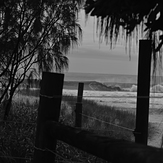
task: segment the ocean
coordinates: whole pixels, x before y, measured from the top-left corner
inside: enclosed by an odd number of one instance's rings
[[[77,81],[81,82],[88,81],[94,81],[107,84],[112,83],[121,85],[122,84],[137,85],[137,75],[133,75],[119,74],[107,74],[91,73],[80,73],[69,72],[65,73],[65,81]],[[151,80],[150,82],[151,86],[158,85],[163,85],[163,76],[158,76],[156,77],[151,75]]]
[[[103,83],[129,83],[136,84],[137,82],[137,76],[135,75],[130,75],[114,74],[106,74],[90,73],[77,73],[67,72],[69,73],[65,73],[65,81],[80,81],[78,82],[87,81],[95,81]]]
[[[88,81],[93,82],[98,82],[110,87],[117,87],[117,86],[121,88],[122,89],[126,89],[132,92],[136,92],[137,90],[137,75],[133,75],[119,74],[107,74],[89,73],[80,73],[69,72],[65,73],[65,79],[63,80],[67,81],[84,82]],[[151,87],[151,92],[159,93],[163,93],[163,77],[161,76],[159,76],[155,77],[151,75],[151,79],[150,83]]]

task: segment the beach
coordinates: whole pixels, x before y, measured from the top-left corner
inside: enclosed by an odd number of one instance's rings
[[[127,92],[112,91],[114,92],[108,91],[93,91],[84,90],[83,94],[83,98],[86,99],[92,100],[99,104],[100,105],[106,105],[114,107],[115,109],[124,110],[136,114],[136,109],[137,93],[135,92]],[[155,126],[156,130],[156,131],[152,139],[148,141],[148,145],[154,146],[156,147],[160,147],[163,133],[163,93],[151,93],[150,96],[150,101],[149,118],[149,122],[153,124]],[[66,95],[77,96],[77,90],[70,90],[64,89],[63,91],[63,95]]]

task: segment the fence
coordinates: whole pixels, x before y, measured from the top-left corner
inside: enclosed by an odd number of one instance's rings
[[[5,158],[19,160],[17,159],[24,160],[22,159],[27,160],[32,160],[32,157],[28,157],[28,156],[23,158],[23,156],[17,157],[19,156],[15,157],[14,158],[14,154],[13,156],[5,154]],[[82,113],[82,116],[86,117],[90,119],[94,119],[98,121],[102,121],[101,119],[96,118],[93,116],[89,116],[85,114]],[[95,99],[98,98],[102,98],[100,99],[105,98],[109,99],[113,97],[115,96],[113,96],[112,95],[107,97],[105,96],[106,97],[102,96],[92,96],[90,97]],[[132,97],[134,96],[130,97],[126,96],[127,97],[123,96],[119,96],[121,97],[116,96],[115,97],[116,98],[127,98],[125,97],[129,98],[133,98],[136,99],[136,96]],[[83,95],[83,98],[89,99],[90,96],[86,95],[87,96]],[[68,158],[67,160],[65,156],[64,155],[65,161],[63,162],[68,162],[70,161]],[[11,123],[11,124],[15,123],[19,123],[14,121],[8,122],[7,120],[7,123]],[[73,102],[75,108],[76,95],[76,91],[75,94],[75,100]],[[49,96],[42,95],[41,96],[48,98],[53,98]],[[123,129],[123,126],[121,126],[114,124],[110,124],[112,125],[116,125],[118,127],[122,127]],[[53,151],[53,153],[53,154],[58,155],[58,153]],[[51,150],[47,149],[46,150],[46,151],[49,150],[47,151],[52,152]],[[133,131],[134,130],[130,130],[131,134]],[[159,98],[162,98],[162,96],[159,96]],[[104,123],[109,123],[104,121],[103,121]],[[128,128],[124,128],[125,130],[127,129],[128,131]],[[60,97],[58,96],[57,96],[55,97]],[[35,122],[36,121],[32,122],[35,123]],[[34,124],[33,124],[31,125],[36,125]],[[72,155],[70,154],[69,154],[70,156]],[[39,150],[41,149],[40,147]],[[64,160],[63,157],[62,159]],[[52,97],[54,98],[54,96]],[[80,97],[82,97],[81,95]],[[45,151],[44,149],[43,151]],[[58,157],[60,157],[59,155]]]
[[[86,98],[84,97],[89,98],[113,98],[112,96],[108,97],[110,96],[105,97],[101,96],[83,96],[84,84],[85,83],[79,83],[78,87],[77,100],[76,105],[74,105],[75,107],[75,127],[77,127],[81,128],[82,126],[82,119],[84,118],[88,118],[93,120],[98,121],[102,123],[117,127],[131,132],[133,133],[134,131],[135,130],[124,126],[121,126],[117,124],[106,121],[98,118],[94,116],[90,116],[86,114],[83,113],[83,108],[82,110],[83,106],[82,108],[83,104],[82,101],[83,97]],[[118,98],[120,97],[119,96],[116,96],[116,98]],[[125,97],[123,96],[119,98],[123,98]],[[71,97],[75,97],[77,96],[73,96]],[[130,98],[132,97],[128,97],[126,98]]]
[[[54,162],[55,158],[55,152],[57,140],[60,140],[99,157],[105,159],[106,161],[115,163],[124,162],[128,163],[131,162],[135,163],[137,162],[150,163],[155,162],[155,163],[163,161],[163,150],[156,148],[144,145],[134,143],[129,141],[113,139],[113,138],[99,136],[97,135],[81,129],[62,125],[58,123],[60,110],[62,90],[63,86],[63,74],[59,74],[43,73],[43,76],[41,86],[41,90],[40,103],[38,111],[38,118],[37,125],[36,138],[34,158],[35,163],[40,162],[38,163],[45,162]],[[81,106],[81,96],[79,97],[77,105]],[[75,125],[80,127],[81,123],[81,117],[79,122]],[[79,109],[79,116],[81,113],[81,109]],[[82,95],[82,91],[79,91],[81,95]],[[52,106],[56,107],[52,109]]]

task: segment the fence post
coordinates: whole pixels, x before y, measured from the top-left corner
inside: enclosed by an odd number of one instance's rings
[[[134,132],[135,137],[135,141],[136,143],[140,143],[146,145],[147,145],[148,135],[148,128],[149,110],[149,105],[150,87],[150,74],[151,62],[151,58],[152,46],[151,48],[152,43],[151,40],[140,40],[139,43],[139,51],[138,70],[138,81],[137,100],[136,119],[136,128]]]
[[[45,123],[50,120],[58,122],[59,119],[61,102],[63,85],[64,74],[53,73],[47,72],[43,72],[42,77],[40,95],[40,99],[38,111],[37,124],[36,135],[35,144],[34,159],[34,163],[54,162],[55,158],[55,155],[48,151],[54,151],[56,147],[57,140],[48,136],[48,133],[45,133]]]
[[[76,112],[75,117],[76,115],[75,120],[75,127],[80,127],[81,129],[82,125],[82,101],[83,95],[84,83],[79,83],[78,86],[78,93],[76,107],[75,114]]]

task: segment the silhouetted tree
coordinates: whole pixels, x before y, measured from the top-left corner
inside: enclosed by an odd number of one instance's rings
[[[101,37],[105,37],[106,41],[110,40],[112,46],[113,41],[117,41],[119,35],[124,36],[126,36],[125,37],[127,41],[129,37],[130,38],[135,36],[136,39],[138,39],[138,33],[141,32],[146,35],[145,36],[141,35],[146,38],[153,40],[153,51],[154,67],[156,67],[157,62],[157,59],[161,60],[162,54],[161,56],[163,41],[163,1],[161,0],[86,0],[85,6],[85,10],[86,14],[90,14],[92,16],[96,16],[97,18],[98,29],[99,29]]]
[[[34,65],[37,64],[37,67],[40,72],[44,70],[49,71],[54,71],[61,72],[61,70],[68,67],[68,59],[66,55],[69,50],[73,45],[78,43],[79,38],[81,38],[81,30],[80,26],[77,22],[77,15],[80,8],[82,4],[82,0],[1,0],[0,3],[0,80],[5,82],[5,86],[0,97],[0,102],[2,101],[8,91],[10,90],[9,95],[9,101],[5,111],[5,118],[8,115],[13,95],[16,89],[24,80],[30,72],[34,70]]]

